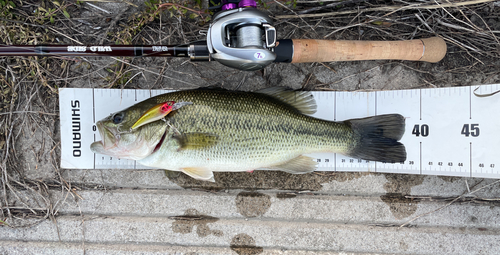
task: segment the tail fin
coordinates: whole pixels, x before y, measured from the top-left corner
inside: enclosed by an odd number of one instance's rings
[[[406,160],[406,151],[404,145],[397,141],[402,138],[405,130],[405,121],[404,117],[398,114],[388,114],[358,119],[354,119],[345,121],[346,125],[350,125],[355,135],[355,142],[353,147],[348,156],[372,161],[389,162],[402,162]]]

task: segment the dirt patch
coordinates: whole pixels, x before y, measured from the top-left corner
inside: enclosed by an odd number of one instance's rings
[[[407,249],[408,251],[409,246],[406,242],[402,241],[401,240],[399,244],[401,249],[406,251]]]
[[[17,143],[16,149],[23,152],[20,161],[19,159],[20,170],[23,171],[23,177],[34,180],[56,178],[56,172],[53,170],[57,169],[56,156],[53,149],[55,148],[54,140],[51,137],[52,130],[49,128],[53,128],[55,122],[52,122],[52,125],[48,127],[42,126],[34,126],[30,127],[24,126],[20,132],[21,134]]]
[[[172,223],[172,228],[173,232],[178,233],[186,234],[191,233],[194,227],[196,226],[196,232],[199,237],[205,237],[211,235],[218,236],[222,236],[223,232],[220,230],[212,230],[208,227],[207,223],[214,223],[220,219],[213,217],[201,214],[195,209],[187,209],[184,215],[169,217],[176,220]]]
[[[447,182],[453,182],[463,179],[462,177],[458,177],[446,176],[437,176],[441,179]]]
[[[418,185],[422,184],[425,176],[418,175],[396,174],[385,174],[386,179],[387,178],[388,182],[384,185],[384,189],[389,193],[398,193],[404,195],[411,195],[411,188]]]
[[[270,208],[271,204],[270,196],[269,195],[256,192],[240,192],[236,197],[236,206],[239,213],[246,217],[258,217],[263,215]]]
[[[294,198],[298,195],[294,193],[292,193],[281,192],[277,194],[276,197],[280,199]]]
[[[424,176],[415,175],[393,174],[387,174],[385,175],[389,182],[384,185],[384,189],[388,192],[386,195],[381,196],[382,201],[384,201],[389,207],[394,217],[398,219],[402,219],[410,216],[415,213],[418,208],[417,203],[418,205],[419,201],[415,201],[411,199],[404,197],[411,194],[411,188],[418,185],[423,184]]]
[[[230,248],[238,254],[241,255],[254,255],[259,254],[263,252],[263,248],[261,247],[257,247],[254,239],[250,236],[242,233],[235,236],[233,238],[231,242]]]
[[[400,194],[388,194],[381,196],[382,201],[383,201],[388,205],[389,205],[390,210],[395,218],[398,219],[402,219],[408,217],[412,215],[416,212],[417,208],[418,201],[414,201],[411,199],[406,198],[402,195]]]
[[[317,172],[306,174],[291,174],[279,171],[254,171],[253,173],[243,172],[216,172],[214,175],[216,182],[214,183],[196,180],[180,172],[165,171],[169,180],[184,188],[213,190],[217,191],[225,189],[245,189],[249,190],[262,189],[297,190],[322,190],[322,184],[334,181],[343,182],[355,179],[372,174],[364,172],[345,172],[341,173],[331,172]]]
[[[343,65],[340,64],[336,65],[336,75],[331,75],[331,70],[325,67],[318,67],[315,71],[315,75],[319,83],[324,84],[330,84],[330,88],[341,90],[346,87],[351,87],[355,86],[356,89],[377,90],[399,89],[414,88],[415,84],[419,84],[419,76],[417,72],[403,67],[397,63],[383,63],[380,61],[371,61],[369,62],[364,62],[361,66]],[[353,73],[357,73],[357,75],[352,75]]]

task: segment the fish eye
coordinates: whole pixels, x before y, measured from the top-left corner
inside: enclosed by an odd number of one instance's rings
[[[118,113],[116,113],[113,117],[113,123],[115,124],[119,124],[123,121],[124,117],[124,113],[122,112]]]

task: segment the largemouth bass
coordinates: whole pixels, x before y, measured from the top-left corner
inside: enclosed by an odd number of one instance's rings
[[[142,165],[176,171],[181,171],[196,179],[214,181],[213,171],[251,171],[257,169],[269,169],[280,170],[291,173],[306,173],[316,170],[316,162],[305,154],[320,152],[332,152],[370,161],[395,162],[405,161],[406,153],[404,145],[399,142],[405,130],[405,118],[398,114],[382,115],[339,122],[328,121],[308,116],[316,111],[316,104],[312,95],[308,92],[295,92],[280,88],[272,88],[257,92],[249,92],[214,90],[188,90],[164,94],[148,99],[114,114],[96,123],[103,141],[94,142],[90,147],[93,152],[117,157],[137,160]],[[146,112],[167,101],[190,103],[168,114],[164,119],[152,121],[133,129],[131,128]]]

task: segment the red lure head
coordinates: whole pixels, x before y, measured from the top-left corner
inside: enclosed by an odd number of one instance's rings
[[[173,101],[167,101],[169,102],[165,102],[160,108],[160,110],[162,113],[166,113],[171,111],[173,106],[175,102]]]

